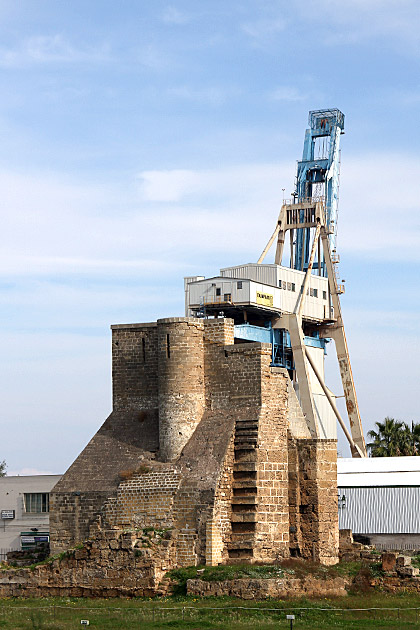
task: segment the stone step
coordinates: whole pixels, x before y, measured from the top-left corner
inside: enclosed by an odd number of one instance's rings
[[[235,457],[234,465],[237,463],[256,463],[258,454],[256,448],[253,447],[248,449],[244,449],[236,448],[234,453]]]
[[[231,503],[235,505],[257,505],[258,503],[258,499],[257,495],[253,494],[255,495],[250,495],[236,496],[232,497]]]
[[[242,430],[236,430],[235,435],[235,439],[240,438],[248,438],[257,439],[258,437],[258,432],[256,429],[255,431],[250,429]]]
[[[257,471],[257,463],[255,462],[236,462],[236,460],[233,464],[233,468],[234,472],[248,471],[253,472]]]
[[[236,421],[236,425],[253,424],[258,426],[258,422],[260,421],[253,419],[237,419]]]
[[[258,515],[254,512],[236,512],[231,514],[231,523],[256,523],[258,519]]]
[[[256,471],[234,471],[233,474],[233,480],[236,481],[248,481],[246,480],[252,481],[256,480],[257,476],[257,475]]]
[[[234,450],[237,451],[255,451],[256,447],[257,447],[256,444],[252,444],[248,442],[244,443],[239,443],[237,444],[235,440]]]
[[[252,492],[257,486],[257,480],[255,479],[248,479],[239,481],[233,480],[233,482],[232,487],[239,490],[241,489],[246,490],[248,487]]]
[[[235,443],[247,442],[256,444],[258,439],[258,435],[256,434],[254,435],[235,435]]]
[[[244,549],[252,550],[255,544],[254,539],[254,535],[249,533],[232,533],[232,539],[227,545],[228,550],[237,549],[235,550]]]

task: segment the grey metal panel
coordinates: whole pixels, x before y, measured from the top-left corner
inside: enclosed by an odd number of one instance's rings
[[[346,507],[339,510],[339,523],[340,529],[350,529],[355,533],[367,534],[372,533],[420,533],[420,487],[364,487],[352,488],[338,487],[339,497],[346,496]]]
[[[278,286],[277,277],[277,265],[248,264],[220,270],[221,276],[228,277],[250,279],[260,283],[276,287]]]

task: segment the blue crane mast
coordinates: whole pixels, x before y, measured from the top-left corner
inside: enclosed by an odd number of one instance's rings
[[[322,201],[325,205],[325,217],[330,247],[330,251],[335,252],[336,246],[339,182],[340,158],[340,137],[344,130],[344,115],[339,109],[325,109],[310,112],[308,122],[310,127],[306,130],[302,160],[297,164],[296,189],[293,196],[296,203],[301,203],[308,199]],[[295,240],[292,244],[291,261],[291,267],[305,272],[308,266],[311,248],[310,239],[310,228],[302,228],[296,230]],[[325,277],[327,273],[322,253],[314,264],[313,268],[318,270],[318,274]]]

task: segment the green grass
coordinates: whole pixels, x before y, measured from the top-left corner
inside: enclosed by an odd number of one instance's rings
[[[310,601],[302,599],[285,601],[269,600],[261,602],[236,600],[231,598],[203,598],[181,597],[158,599],[130,599],[95,600],[60,598],[36,599],[10,599],[0,600],[0,628],[9,630],[69,630],[76,627],[81,628],[80,619],[89,619],[91,628],[105,630],[163,630],[167,629],[194,630],[204,629],[245,630],[258,627],[258,630],[271,630],[290,627],[285,617],[288,612],[296,615],[294,630],[304,629],[313,630],[332,628],[351,630],[355,629],[376,629],[400,630],[420,627],[420,613],[410,609],[420,607],[420,596],[415,594],[388,595],[375,592],[373,594],[351,595],[345,598]],[[383,609],[372,611],[361,610],[368,608]]]

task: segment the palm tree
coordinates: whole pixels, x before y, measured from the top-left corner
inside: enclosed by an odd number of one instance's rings
[[[412,421],[411,434],[412,432],[413,448],[413,455],[420,455],[420,423],[413,423]]]
[[[414,454],[413,434],[408,425],[387,416],[383,422],[376,422],[377,431],[373,430],[368,432],[368,437],[373,440],[367,446],[371,457],[390,457],[395,456],[410,455]],[[420,436],[420,428],[419,430],[419,438]]]

